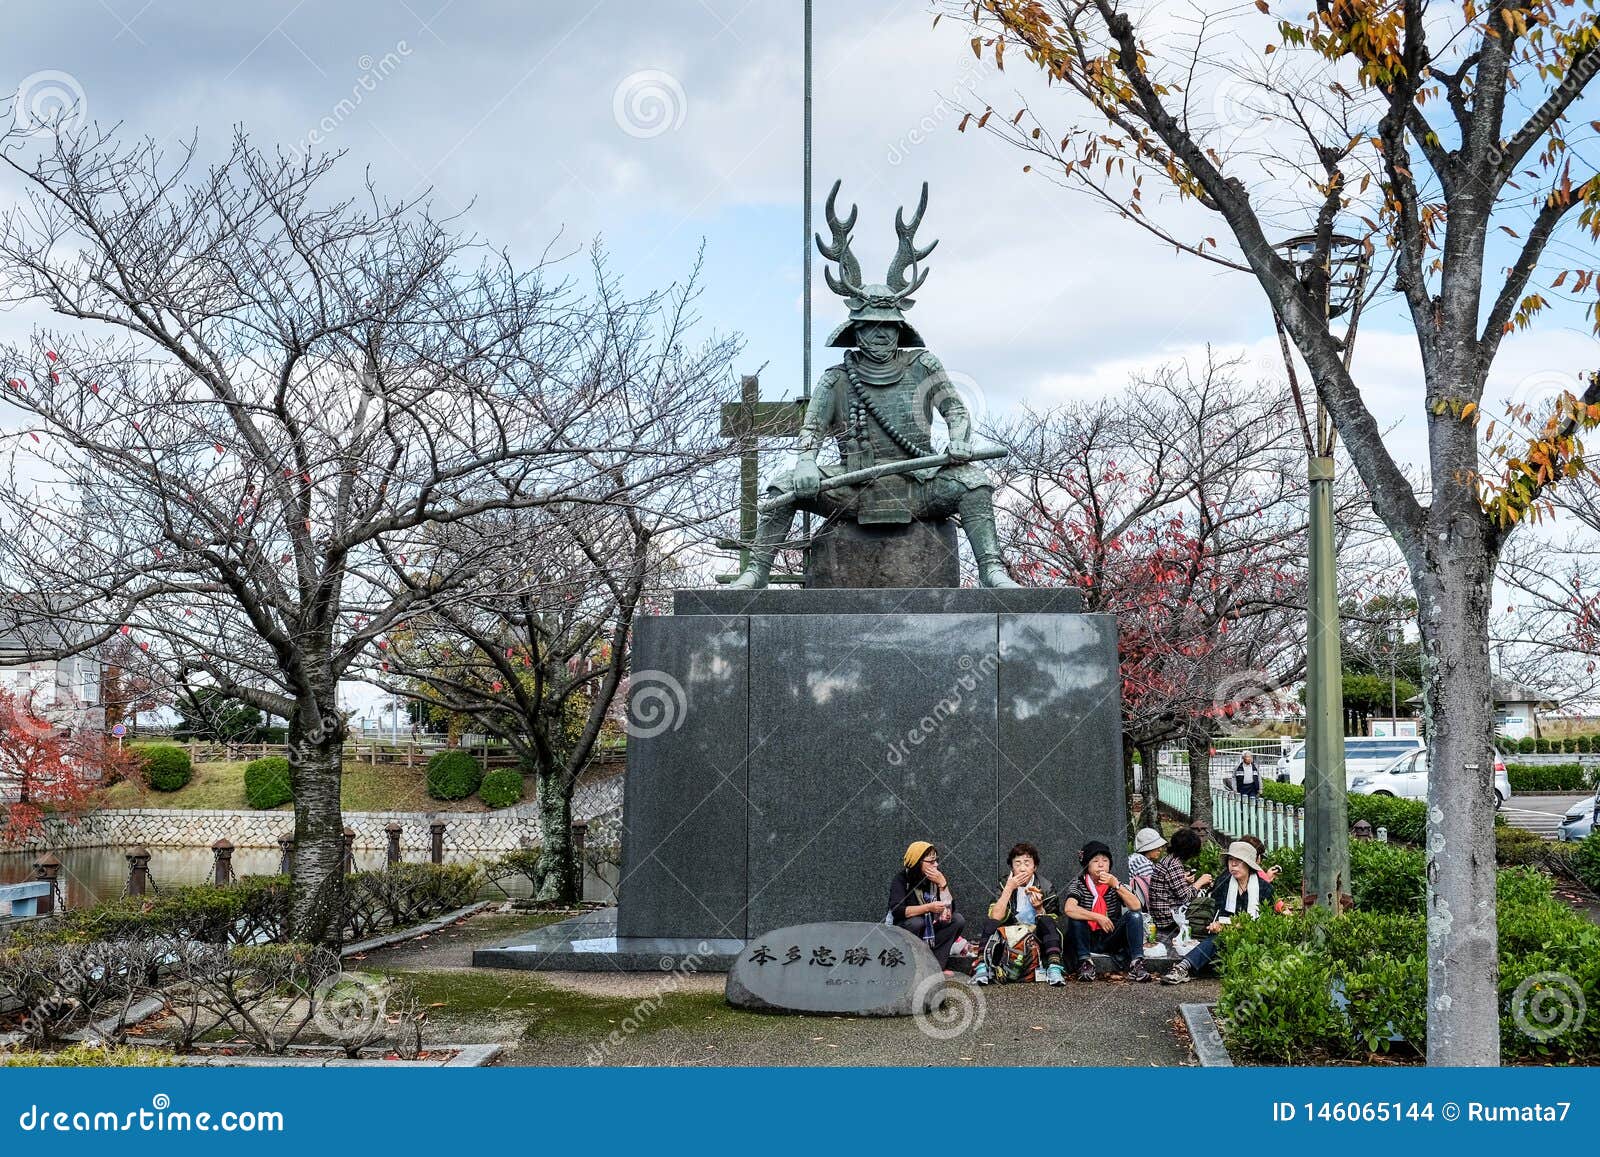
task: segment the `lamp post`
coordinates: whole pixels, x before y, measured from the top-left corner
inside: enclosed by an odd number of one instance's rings
[[[1309,565],[1307,658],[1306,825],[1302,893],[1305,904],[1321,904],[1335,910],[1348,901],[1350,883],[1347,786],[1345,770],[1340,635],[1333,514],[1334,452],[1338,433],[1318,396],[1313,416],[1308,414],[1294,366],[1288,336],[1280,316],[1274,316],[1289,383],[1308,456],[1308,511]],[[1365,243],[1355,237],[1321,231],[1286,239],[1277,248],[1330,320],[1349,314],[1342,350],[1346,370],[1350,364],[1369,266]]]

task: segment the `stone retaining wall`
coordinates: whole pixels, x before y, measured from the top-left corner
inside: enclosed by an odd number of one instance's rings
[[[277,848],[279,837],[293,832],[293,814],[285,811],[140,809],[101,810],[72,823],[49,821],[30,838],[6,850],[57,851],[67,848],[120,847],[142,844],[151,847],[205,847],[224,837],[240,848]],[[520,806],[487,813],[344,813],[344,824],[356,832],[356,850],[381,850],[387,847],[386,825],[394,821],[402,825],[401,846],[411,857],[429,847],[431,822],[438,820],[446,824],[444,843],[447,850],[505,853],[539,843],[537,817],[532,807]]]

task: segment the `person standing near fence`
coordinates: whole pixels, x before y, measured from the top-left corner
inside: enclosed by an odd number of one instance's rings
[[[1240,762],[1235,769],[1233,775],[1234,789],[1238,794],[1254,797],[1260,795],[1261,785],[1260,772],[1255,763],[1253,753],[1247,751],[1242,754]]]

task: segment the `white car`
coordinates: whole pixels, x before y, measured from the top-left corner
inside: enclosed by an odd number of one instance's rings
[[[1374,772],[1387,767],[1401,756],[1425,749],[1425,741],[1420,737],[1381,737],[1347,736],[1345,740],[1345,761],[1347,778],[1360,773]],[[1279,761],[1275,777],[1280,781],[1299,785],[1304,783],[1306,743],[1301,741]]]
[[[1381,769],[1352,776],[1349,781],[1349,791],[1356,794],[1381,795],[1412,799],[1425,799],[1427,795],[1428,757],[1426,750],[1400,756]],[[1511,789],[1505,763],[1498,753],[1489,753],[1493,768],[1493,779],[1497,809],[1511,797]]]

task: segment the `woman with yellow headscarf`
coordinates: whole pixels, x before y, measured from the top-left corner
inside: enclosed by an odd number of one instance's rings
[[[891,881],[889,899],[889,921],[920,936],[934,954],[941,968],[948,973],[947,963],[952,947],[960,936],[965,924],[964,917],[954,911],[953,902],[947,879],[940,869],[936,847],[926,841],[913,841],[906,850],[901,869]]]

